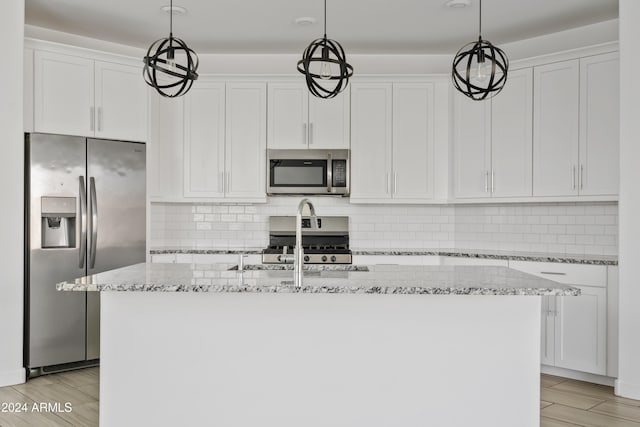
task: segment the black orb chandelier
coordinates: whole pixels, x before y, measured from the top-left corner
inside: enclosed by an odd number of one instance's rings
[[[452,72],[453,83],[457,90],[473,100],[483,100],[491,98],[500,92],[506,83],[509,63],[507,57],[503,51],[487,40],[483,40],[481,34],[482,0],[479,0],[479,34],[478,41],[467,44],[458,51],[453,61]]]
[[[170,19],[170,33],[168,38],[163,38],[156,41],[149,47],[147,54],[143,60],[144,64],[143,75],[146,83],[154,88],[160,95],[171,98],[184,95],[189,91],[193,83],[198,77],[197,70],[199,63],[197,54],[187,46],[183,40],[174,37],[172,31],[172,21],[174,10],[171,0],[169,9]],[[176,62],[176,55],[181,59],[183,63]]]
[[[326,31],[326,0],[324,2],[324,36],[311,42],[311,43],[304,51],[301,59],[297,64],[297,68],[299,72],[305,75],[306,83],[309,90],[316,97],[327,99],[335,97],[347,87],[349,78],[353,76],[353,67],[346,62],[346,56],[343,48],[337,41],[327,38]]]

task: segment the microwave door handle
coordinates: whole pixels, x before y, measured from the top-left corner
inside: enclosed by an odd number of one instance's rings
[[[330,154],[327,160],[327,192],[331,193],[332,191],[332,174],[333,164],[332,159]]]

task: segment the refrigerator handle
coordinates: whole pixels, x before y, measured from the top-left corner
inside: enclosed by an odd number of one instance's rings
[[[97,236],[98,218],[97,203],[95,181],[95,177],[90,177],[90,210],[91,230],[90,259],[90,263],[89,268],[94,268],[95,264],[97,245]]]
[[[79,193],[80,215],[79,219],[80,223],[79,225],[81,234],[80,238],[79,253],[79,262],[78,267],[83,268],[85,264],[86,254],[87,225],[87,214],[86,193],[86,189],[84,176],[79,176]]]

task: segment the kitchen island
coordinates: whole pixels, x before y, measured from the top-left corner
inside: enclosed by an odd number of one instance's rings
[[[345,426],[416,426],[538,427],[539,421],[540,295],[577,296],[580,290],[502,267],[452,266],[369,266],[368,271],[306,270],[302,287],[294,288],[292,270],[229,270],[230,265],[166,264],[146,263],[102,273],[57,285],[62,291],[102,291],[100,426],[177,425],[310,427]]]

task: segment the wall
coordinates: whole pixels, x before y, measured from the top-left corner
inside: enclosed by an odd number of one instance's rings
[[[2,98],[0,105],[0,143],[3,161],[0,170],[0,180],[3,184],[0,191],[0,195],[2,202],[0,212],[0,234],[2,241],[0,248],[0,387],[17,383],[24,382],[25,372],[22,367],[23,301],[23,166],[23,136],[22,132],[23,114],[22,82],[23,62],[24,0],[12,0],[3,3],[0,15],[0,39],[3,43],[2,54],[3,63],[0,69],[0,91]]]
[[[620,224],[619,289],[619,377],[616,383],[616,394],[640,400],[640,341],[638,333],[640,322],[640,282],[640,264],[639,260],[640,248],[640,197],[637,186],[640,181],[640,169],[637,164],[640,154],[637,124],[640,111],[638,100],[640,96],[640,81],[637,76],[640,65],[640,58],[637,53],[637,44],[640,39],[640,3],[636,0],[620,0],[620,43],[621,97],[620,112],[621,116],[620,139]]]
[[[399,249],[404,248],[439,249],[475,249],[525,251],[604,255],[617,255],[617,203],[577,203],[451,206],[387,205],[350,205],[346,199],[317,197],[313,199],[318,215],[346,215],[350,217],[351,249]],[[206,204],[153,204],[151,210],[150,247],[167,246],[213,248],[265,248],[268,241],[268,217],[272,215],[294,215],[299,198],[278,197],[269,199],[269,203],[252,205]]]

